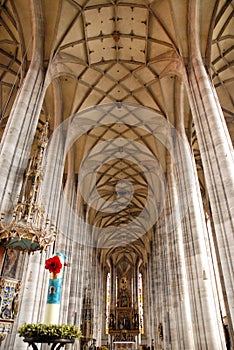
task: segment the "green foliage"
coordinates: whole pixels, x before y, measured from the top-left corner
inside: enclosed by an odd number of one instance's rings
[[[108,350],[108,347],[104,345],[101,345],[99,349],[102,350]]]
[[[80,330],[77,326],[73,325],[61,324],[63,325],[47,324],[38,323],[36,324],[28,324],[24,323],[18,330],[19,335],[26,338],[46,338],[52,339],[59,338],[72,339],[79,338],[83,335],[82,334]]]

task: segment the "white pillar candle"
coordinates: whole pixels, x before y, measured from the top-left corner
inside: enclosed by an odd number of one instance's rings
[[[63,267],[66,256],[60,252],[56,252],[54,257],[53,257],[47,261],[49,266],[50,261],[55,266],[48,267],[51,273],[50,275],[48,291],[47,298],[47,302],[46,306],[45,313],[44,323],[49,324],[58,324],[60,307],[61,292],[62,286]],[[56,262],[57,261],[53,262],[53,258],[56,256],[59,257],[60,262],[62,266],[61,268],[56,269]],[[53,268],[56,273],[51,271]]]

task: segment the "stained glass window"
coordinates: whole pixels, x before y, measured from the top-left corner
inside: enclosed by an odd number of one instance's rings
[[[138,276],[138,300],[139,318],[139,324],[140,334],[144,334],[144,328],[143,311],[143,287],[142,280],[142,276],[141,272]]]
[[[106,293],[106,334],[108,334],[109,330],[109,325],[110,309],[110,286],[111,288],[110,283],[110,273],[108,273],[107,276]]]

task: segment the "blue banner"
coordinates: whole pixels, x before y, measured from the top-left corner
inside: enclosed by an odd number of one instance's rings
[[[47,304],[60,304],[61,294],[62,282],[62,278],[59,278],[55,279],[50,279],[49,282],[48,293],[47,300]]]

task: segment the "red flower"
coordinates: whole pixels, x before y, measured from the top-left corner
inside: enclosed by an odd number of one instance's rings
[[[56,254],[55,256],[46,260],[45,265],[45,269],[48,269],[51,273],[58,274],[60,271],[62,267],[62,265],[60,259]]]

